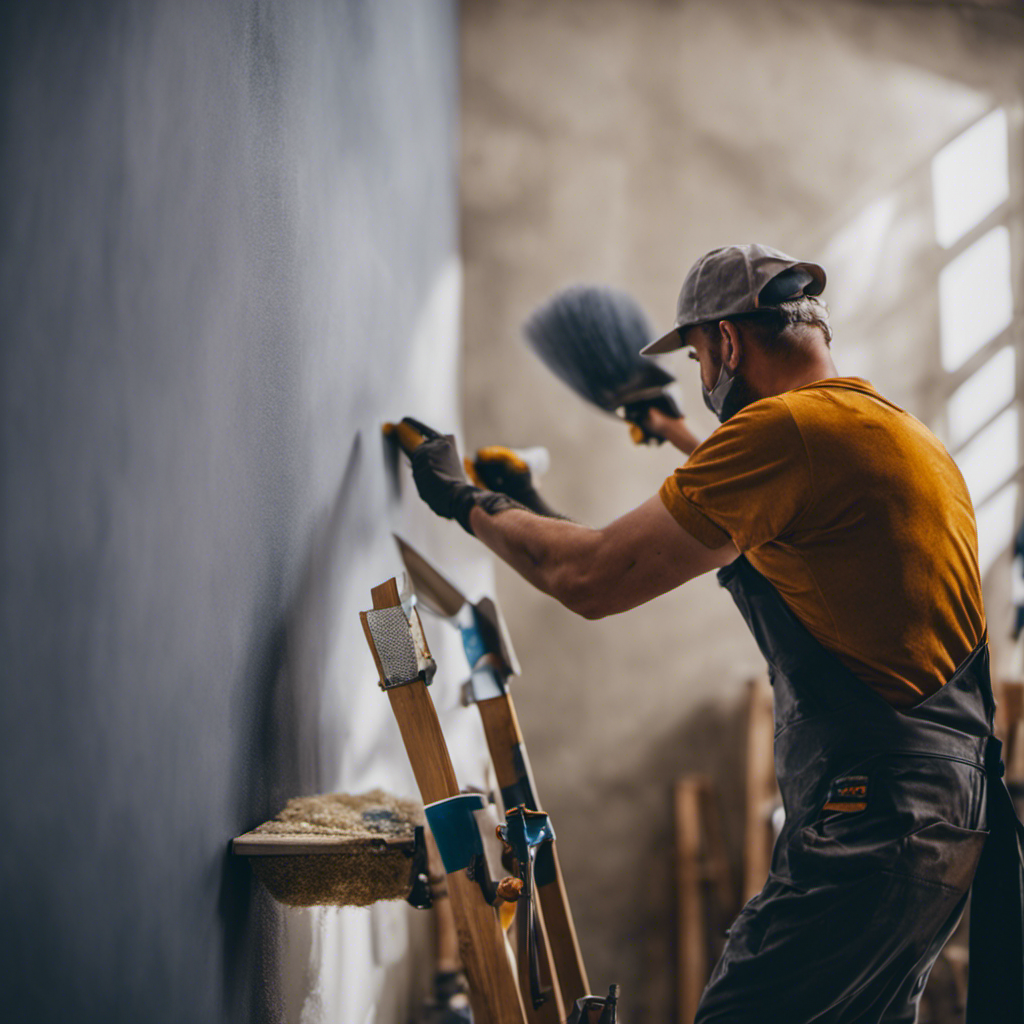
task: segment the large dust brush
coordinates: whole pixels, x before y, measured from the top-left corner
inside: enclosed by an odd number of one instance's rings
[[[665,389],[676,380],[650,358],[640,355],[640,350],[652,340],[653,335],[643,311],[630,295],[610,288],[588,285],[573,285],[557,293],[529,317],[523,328],[527,342],[549,369],[584,400],[607,412],[618,415],[633,424],[632,434],[637,443],[664,440],[647,433],[641,425],[651,407],[677,418],[681,415],[677,404]]]

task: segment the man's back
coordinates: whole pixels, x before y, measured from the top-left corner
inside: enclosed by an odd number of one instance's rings
[[[985,635],[974,513],[961,474],[937,438],[918,421],[858,378],[831,378],[748,405],[712,434],[662,487],[663,502],[686,529],[712,548],[731,540],[778,590],[810,633],[888,701],[901,707],[914,704],[940,687]]]

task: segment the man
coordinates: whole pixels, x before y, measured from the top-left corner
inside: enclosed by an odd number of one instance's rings
[[[699,1024],[912,1023],[931,965],[958,922],[977,869],[972,916],[970,1024],[1024,1022],[1020,830],[1003,784],[998,743],[991,735],[993,709],[973,510],[962,477],[943,447],[924,426],[860,379],[838,377],[831,355],[822,268],[757,244],[713,250],[697,261],[682,285],[674,328],[644,352],[686,348],[699,365],[705,401],[723,423],[649,501],[599,531],[530,510],[510,497],[467,484],[451,439],[434,434],[412,454],[416,486],[436,513],[455,519],[534,585],[588,619],[625,611],[716,568],[769,662],[776,703],[776,766],[787,814],[764,890],[742,909],[700,1004]],[[693,439],[682,423],[651,413],[646,426],[689,452]]]

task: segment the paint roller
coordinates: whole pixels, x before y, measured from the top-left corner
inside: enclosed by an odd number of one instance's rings
[[[645,315],[630,295],[610,288],[590,285],[573,285],[555,294],[526,320],[523,330],[526,341],[542,361],[561,380],[588,403],[630,422],[630,433],[635,443],[662,443],[664,439],[647,431],[642,424],[652,407],[676,419],[682,415],[676,401],[666,389],[676,379],[649,358],[638,353],[654,338]]]

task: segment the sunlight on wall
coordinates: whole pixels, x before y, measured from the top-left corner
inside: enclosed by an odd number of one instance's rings
[[[1013,314],[1013,297],[1011,280],[1010,237],[1007,227],[1001,225],[986,234],[943,268],[939,277],[939,287],[942,365],[948,371],[954,371],[1010,324]]]
[[[1016,510],[1019,487],[1014,482],[1002,490],[983,506],[976,511],[979,543],[979,562],[980,570],[983,575],[1003,552],[1016,527]]]
[[[1006,111],[1000,107],[978,122],[937,153],[932,162],[932,178],[936,236],[940,246],[949,247],[1009,198],[1008,127]]]
[[[968,441],[971,436],[1011,402],[1016,392],[1016,353],[1012,344],[1002,348],[956,390],[948,401],[947,409],[949,441],[952,446],[956,447]]]
[[[1019,464],[1018,438],[1019,420],[1016,405],[1007,409],[956,454],[955,458],[967,483],[973,503],[977,506],[988,498],[999,484],[1003,483]]]
[[[945,406],[948,440],[967,483],[977,514],[980,570],[985,573],[1004,550],[1016,527],[1017,483],[1008,481],[1020,467],[1018,407],[1012,404],[1017,392],[1015,346],[1011,344],[1002,347],[953,390]],[[977,238],[943,267],[939,275],[940,345],[942,367],[953,375],[1009,327],[1014,319],[1011,237],[1007,224],[1000,224]],[[964,239],[1010,199],[1009,146],[1009,121],[1006,109],[999,108],[986,115],[937,153],[932,162],[933,208],[936,242],[947,249]]]

